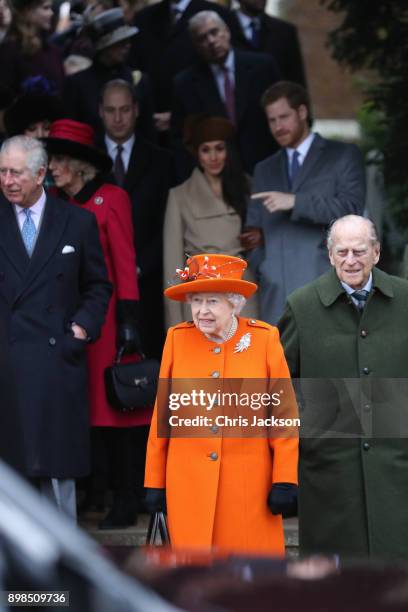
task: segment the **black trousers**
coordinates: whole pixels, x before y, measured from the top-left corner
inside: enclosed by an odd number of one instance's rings
[[[92,473],[86,491],[91,494],[102,494],[108,489],[112,489],[114,502],[120,499],[129,503],[139,505],[143,497],[146,448],[149,429],[149,425],[134,427],[119,428],[103,427],[94,427],[91,431]]]

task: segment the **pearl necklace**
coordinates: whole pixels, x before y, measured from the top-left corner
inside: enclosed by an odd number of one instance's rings
[[[224,342],[225,342],[232,338],[234,335],[237,329],[238,325],[238,321],[234,314],[232,316],[232,321],[231,326],[228,332],[225,336],[224,338]]]

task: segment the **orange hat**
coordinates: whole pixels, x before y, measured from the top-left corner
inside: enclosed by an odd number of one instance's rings
[[[164,295],[169,298],[176,301],[186,301],[187,294],[192,293],[238,293],[248,298],[257,290],[257,284],[243,280],[242,275],[248,264],[242,259],[237,257],[221,254],[198,254],[189,258],[184,269],[177,269],[176,272],[181,282],[168,288],[164,291]]]

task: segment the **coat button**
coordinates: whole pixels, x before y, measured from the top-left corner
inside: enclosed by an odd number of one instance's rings
[[[49,345],[54,346],[56,345],[56,339],[54,337],[50,337],[52,338],[49,338]]]
[[[217,425],[213,424],[215,425],[212,425],[210,429],[211,429],[211,432],[215,434],[218,433],[219,429]]]
[[[365,329],[361,330],[360,334],[362,338],[366,338],[368,334],[367,330],[363,330]]]
[[[216,452],[212,452],[209,456],[212,461],[214,461],[218,460],[218,454]]]
[[[220,347],[216,347],[214,348],[213,349],[213,353],[217,354],[221,353],[221,349]]]
[[[369,412],[371,409],[371,405],[369,404],[365,404],[364,406],[364,410],[365,412]]]
[[[363,448],[366,452],[367,451],[370,449],[370,444],[368,442],[364,442],[363,444]]]
[[[370,374],[370,369],[368,367],[364,367],[363,369],[363,373],[366,375]]]
[[[212,372],[211,376],[214,378],[218,378],[220,377],[220,373],[219,371],[216,371]]]

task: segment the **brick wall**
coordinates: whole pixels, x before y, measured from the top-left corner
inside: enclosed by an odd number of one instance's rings
[[[281,17],[297,25],[302,46],[309,89],[311,96],[315,117],[319,119],[354,119],[356,111],[362,102],[362,96],[355,82],[357,75],[353,74],[341,67],[331,58],[329,49],[324,45],[328,34],[341,20],[340,16],[327,10],[326,6],[322,6],[319,0],[270,0],[268,7],[268,12]]]

